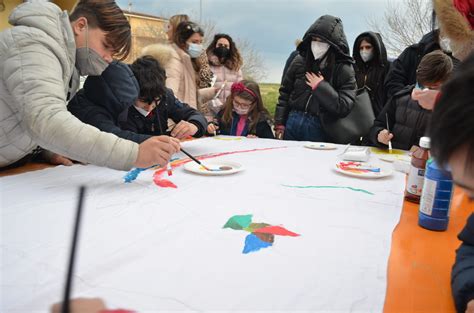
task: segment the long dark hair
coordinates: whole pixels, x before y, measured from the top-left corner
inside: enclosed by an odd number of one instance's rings
[[[243,90],[244,91],[233,92],[226,100],[224,106],[224,110],[222,118],[223,123],[229,125],[232,123],[233,101],[234,97],[238,96],[248,101],[254,102],[248,115],[250,123],[248,128],[250,132],[255,132],[257,123],[264,118],[269,118],[270,115],[267,109],[264,107],[263,102],[261,95],[259,86],[256,82],[248,80],[243,80],[239,82],[254,93],[256,97],[247,91]]]
[[[204,32],[201,27],[197,24],[193,22],[188,21],[184,21],[184,22],[179,23],[174,33],[173,38],[173,42],[179,47],[184,50],[186,49],[186,42],[194,33],[198,33],[202,36],[204,36]]]
[[[235,43],[229,35],[220,33],[215,35],[213,40],[206,50],[207,55],[212,54],[213,54],[213,51],[216,47],[217,41],[222,38],[224,38],[228,40],[230,45],[230,53],[228,57],[224,60],[224,66],[231,70],[238,71],[241,67],[243,63],[243,61],[239,51],[236,46]]]

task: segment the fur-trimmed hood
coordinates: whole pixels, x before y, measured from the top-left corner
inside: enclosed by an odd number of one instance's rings
[[[159,44],[155,44],[149,45],[143,48],[141,52],[141,56],[149,55],[156,59],[164,69],[168,63],[169,63],[175,53],[176,53],[172,46],[168,44],[164,44],[160,43]]]
[[[453,0],[433,0],[434,7],[440,26],[442,36],[446,36],[450,39],[451,47],[453,51],[453,56],[461,60],[466,59],[469,54],[474,51],[474,30],[466,18],[458,11],[454,5]]]

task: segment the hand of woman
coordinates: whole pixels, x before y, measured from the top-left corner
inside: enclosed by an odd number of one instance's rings
[[[307,82],[306,80],[307,85],[311,87],[312,90],[315,90],[319,84],[320,82],[324,80],[324,78],[321,73],[316,74],[311,72],[306,72],[305,77],[306,75]]]
[[[276,139],[278,139],[282,140],[284,135],[285,127],[286,126],[280,125],[276,125],[274,129],[275,129],[275,135]]]
[[[377,138],[378,142],[382,143],[383,144],[388,145],[388,142],[394,137],[393,134],[389,133],[389,131],[385,129],[378,133],[378,137]]]

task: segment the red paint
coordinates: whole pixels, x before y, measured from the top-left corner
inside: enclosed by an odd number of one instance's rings
[[[271,150],[277,149],[288,148],[285,146],[281,147],[265,148],[258,149],[242,150],[238,151],[226,152],[211,154],[199,156],[196,157],[197,159],[202,160],[228,155],[242,153]],[[177,188],[175,184],[168,180],[160,178],[167,169],[165,168],[160,168],[154,172],[153,179],[154,183],[160,187]],[[179,167],[187,163],[193,161],[190,159],[182,159],[180,160],[172,161],[171,165],[172,169]]]
[[[278,235],[285,236],[294,236],[292,237],[300,236],[300,235],[295,233],[288,230],[283,227],[279,226],[266,226],[268,227],[261,228],[254,231],[254,233],[262,233]]]

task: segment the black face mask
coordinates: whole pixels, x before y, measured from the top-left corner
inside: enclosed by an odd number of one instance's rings
[[[214,51],[215,55],[220,58],[227,58],[230,54],[230,49],[224,46],[220,46],[214,49]]]

